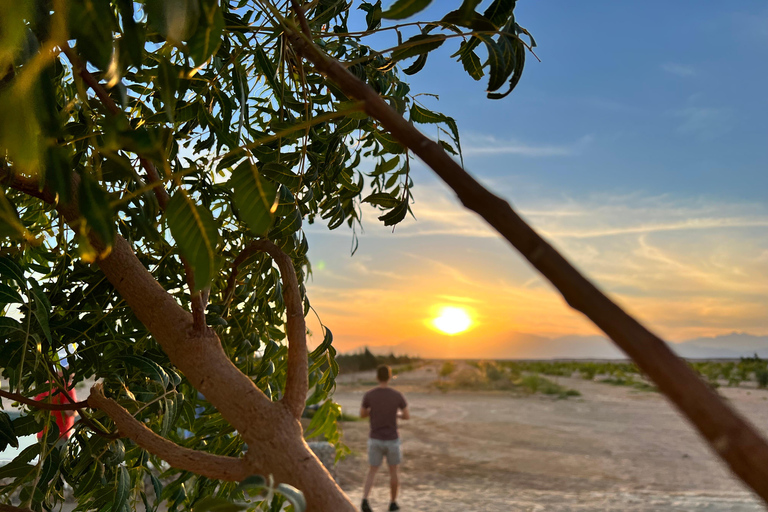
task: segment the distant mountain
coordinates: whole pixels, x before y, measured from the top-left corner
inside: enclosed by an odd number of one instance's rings
[[[490,340],[468,342],[460,342],[456,339],[444,339],[440,341],[412,339],[393,345],[369,347],[372,352],[379,354],[389,353],[415,355],[428,358],[495,359],[623,359],[627,357],[609,340],[601,335],[581,336],[574,335],[552,338],[526,333],[515,332]],[[758,336],[745,333],[734,332],[729,334],[712,337],[703,337],[671,344],[672,349],[679,355],[686,358],[735,358],[756,355],[768,359],[768,336]]]
[[[677,353],[683,357],[690,358],[734,358],[756,354],[762,358],[768,358],[768,336],[757,336],[746,333],[734,332],[729,334],[712,337],[701,337],[673,345]]]

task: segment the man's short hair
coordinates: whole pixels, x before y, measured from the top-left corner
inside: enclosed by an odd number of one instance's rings
[[[377,380],[380,382],[386,382],[390,380],[392,376],[392,372],[390,367],[386,365],[382,365],[377,368]]]

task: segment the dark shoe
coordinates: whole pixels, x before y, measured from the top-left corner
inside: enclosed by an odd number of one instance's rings
[[[363,499],[361,505],[361,511],[364,512],[372,512],[372,510],[369,504],[367,499]],[[394,509],[397,510],[399,509]]]
[[[399,511],[400,509],[396,502],[391,502],[388,510],[391,511]]]

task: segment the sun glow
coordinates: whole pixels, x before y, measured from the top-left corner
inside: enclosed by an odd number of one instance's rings
[[[452,306],[444,306],[439,309],[438,316],[432,319],[431,323],[433,327],[444,334],[453,335],[459,334],[466,331],[471,327],[473,322],[469,313],[465,308]]]

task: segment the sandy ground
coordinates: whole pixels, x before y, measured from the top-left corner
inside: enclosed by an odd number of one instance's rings
[[[724,468],[681,416],[659,394],[571,378],[555,378],[560,384],[581,391],[582,397],[559,400],[541,396],[522,397],[500,392],[439,392],[428,385],[435,380],[436,365],[399,375],[393,386],[405,393],[410,405],[412,420],[400,422],[404,460],[401,470],[402,491],[399,502],[403,512],[452,510],[457,511],[755,511],[764,509],[750,492]],[[362,496],[362,483],[367,467],[366,457],[367,421],[344,422],[345,441],[354,453],[338,466],[338,481],[357,504]],[[720,393],[766,434],[768,425],[768,390],[722,389]],[[375,383],[373,372],[341,377],[335,397],[346,413],[357,415],[363,393]],[[386,510],[389,498],[387,479],[383,471],[378,477],[371,499],[375,511]]]

